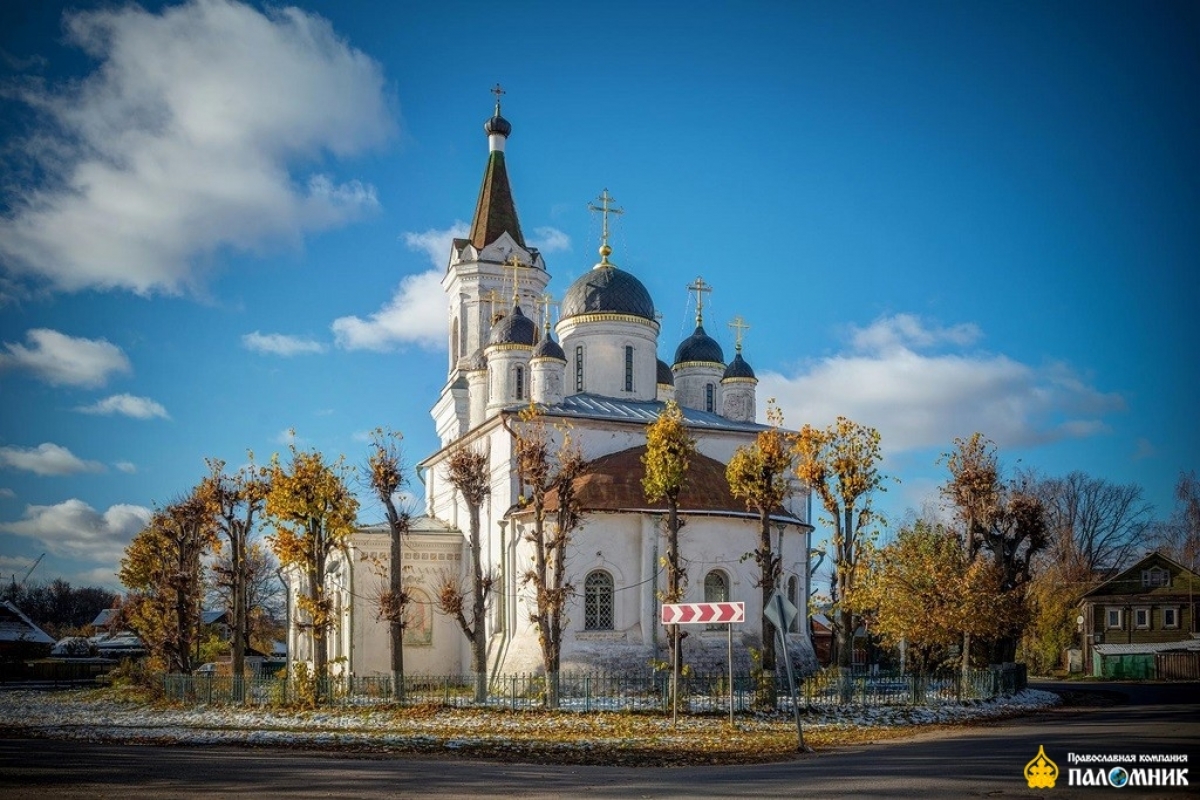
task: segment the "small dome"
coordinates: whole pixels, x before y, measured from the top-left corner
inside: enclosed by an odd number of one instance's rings
[[[567,360],[564,352],[561,346],[547,333],[540,341],[535,348],[532,355],[532,359],[543,358],[552,358],[566,362]]]
[[[657,359],[657,384],[674,385],[674,377],[671,368],[662,359]]]
[[[655,317],[654,305],[648,292],[642,283],[631,274],[611,265],[605,265],[593,269],[579,277],[567,290],[562,301],[560,318],[564,319],[575,316],[592,313],[615,313],[631,315],[654,321]]]
[[[729,364],[724,373],[723,379],[739,378],[744,379],[757,379],[751,367],[742,357],[741,353],[737,352],[734,358]]]
[[[674,365],[689,362],[707,362],[724,364],[723,353],[721,347],[715,340],[708,336],[701,325],[697,325],[694,333],[682,342],[676,350]]]
[[[535,323],[525,316],[518,305],[514,305],[513,310],[507,315],[493,325],[489,337],[489,345],[513,344],[533,346],[538,336]]]
[[[498,108],[496,114],[484,124],[484,130],[489,135],[494,134],[498,134],[506,138],[510,135],[512,128],[511,124],[499,114]]]
[[[467,371],[479,371],[487,369],[487,359],[482,349],[478,350],[468,359],[467,366]]]

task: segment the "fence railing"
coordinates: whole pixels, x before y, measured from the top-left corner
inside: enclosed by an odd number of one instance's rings
[[[476,703],[474,675],[406,676],[400,693],[390,677],[330,677],[302,685],[283,677],[271,678],[198,675],[165,675],[162,688],[168,700],[192,704],[289,705],[313,696],[330,705],[402,704],[453,707],[483,706],[517,711],[546,708],[548,696],[556,695],[560,710],[669,712],[671,708],[671,682],[668,673],[627,674],[596,672],[582,673],[564,672],[556,675],[516,674],[492,677],[484,703]],[[894,674],[858,675],[831,669],[806,677],[797,688],[798,701],[804,709],[856,706],[932,705],[990,699],[1014,694],[1026,688],[1025,665],[1011,664],[972,670],[964,677],[960,671],[925,674]],[[728,674],[692,674],[681,677],[679,688],[680,708],[694,713],[727,711],[730,694]],[[734,675],[732,690],[735,714],[764,710],[764,690],[755,675]],[[785,679],[780,675],[774,688],[775,708],[791,712],[791,699]]]

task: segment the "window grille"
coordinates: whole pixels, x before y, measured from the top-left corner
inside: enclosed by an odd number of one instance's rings
[[[612,630],[614,626],[614,593],[612,577],[606,572],[597,570],[588,574],[585,580],[584,591],[584,608],[585,630]]]
[[[517,400],[524,399],[524,372],[523,367],[517,366],[515,369],[515,396]]]
[[[714,412],[715,408],[714,385],[711,383],[706,384],[706,411],[710,412]]]
[[[633,391],[633,346],[625,346],[625,391],[629,392]]]
[[[582,392],[584,387],[584,349],[582,345],[576,346],[575,359],[575,388],[576,392]]]

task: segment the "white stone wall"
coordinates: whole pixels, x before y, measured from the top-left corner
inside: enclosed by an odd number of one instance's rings
[[[721,379],[723,375],[724,367],[715,363],[701,362],[691,362],[673,368],[677,401],[680,406],[703,411],[707,410],[707,395],[706,386],[713,385],[713,412],[720,414],[723,407]]]
[[[597,314],[593,320],[588,315],[561,320],[555,328],[567,358],[565,394],[569,396],[581,392],[631,400],[646,401],[655,399],[657,391],[657,323],[632,317],[613,319]],[[626,390],[626,346],[633,348],[633,386],[631,391]],[[583,347],[583,390],[578,389],[576,365],[578,347]]]

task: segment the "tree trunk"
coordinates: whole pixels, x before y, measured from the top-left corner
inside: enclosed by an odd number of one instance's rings
[[[230,544],[232,591],[232,648],[231,652],[232,672],[235,677],[242,678],[245,672],[245,653],[248,635],[248,628],[246,602],[246,579],[245,538],[235,528]]]
[[[760,512],[760,537],[758,558],[761,574],[761,589],[763,614],[761,627],[762,635],[762,674],[758,695],[758,704],[767,708],[775,708],[777,704],[776,683],[777,654],[776,647],[776,628],[766,617],[765,612],[775,592],[776,584],[777,561],[771,544],[769,508],[762,508]]]
[[[486,602],[483,571],[480,529],[480,510],[478,504],[468,504],[471,540],[470,542],[473,573],[473,626],[470,635],[472,650],[472,666],[475,677],[475,702],[484,704],[487,700]]]
[[[395,605],[396,616],[390,621],[389,628],[391,651],[391,666],[393,687],[397,700],[403,704],[405,697],[404,636],[406,604],[400,600],[403,596],[403,572],[401,530],[394,509],[388,507],[390,534],[390,555],[389,586]]]
[[[679,547],[679,523],[677,503],[674,498],[668,496],[667,543],[667,603],[680,603],[683,595]],[[679,625],[672,625],[668,631],[668,660],[672,674],[672,687],[677,687],[682,673],[683,658],[681,649],[682,641]]]

